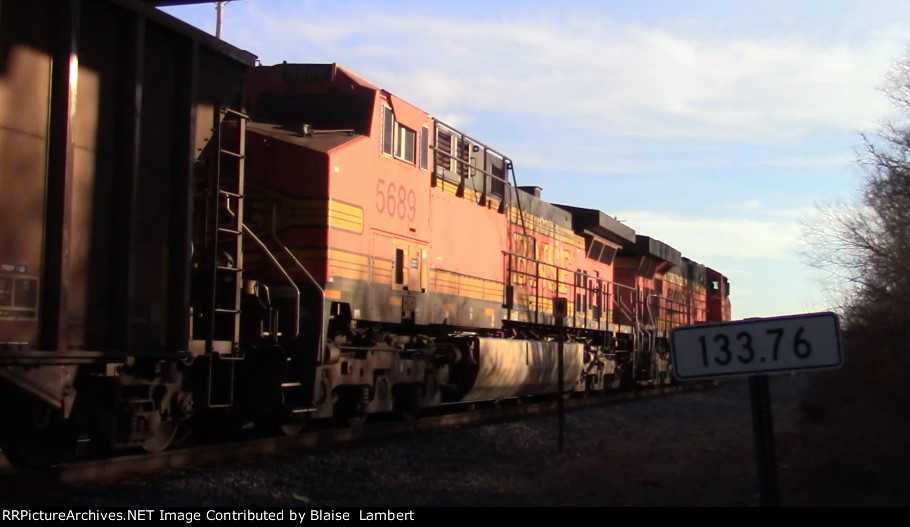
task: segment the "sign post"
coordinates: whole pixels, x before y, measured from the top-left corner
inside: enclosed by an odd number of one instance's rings
[[[564,404],[565,391],[564,384],[564,342],[566,339],[566,331],[564,325],[564,319],[567,315],[567,308],[568,306],[566,298],[555,297],[553,300],[554,310],[554,316],[556,324],[559,328],[558,345],[558,356],[557,360],[558,364],[558,422],[558,453],[564,453],[564,433],[565,427]]]
[[[839,320],[836,314],[828,312],[810,314],[768,318],[756,318],[733,322],[679,327],[671,331],[671,350],[674,376],[681,381],[749,376],[758,474],[763,506],[779,506],[779,492],[768,374],[839,368],[843,363],[843,351],[841,346]]]
[[[779,489],[777,473],[777,464],[769,386],[769,377],[763,374],[750,376],[750,386],[756,458],[759,482],[763,505],[767,507],[779,507]]]

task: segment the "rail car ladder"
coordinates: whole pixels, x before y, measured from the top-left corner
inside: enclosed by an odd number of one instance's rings
[[[226,107],[216,106],[215,111],[212,143],[214,148],[214,166],[210,173],[207,189],[206,240],[206,269],[210,272],[205,301],[205,350],[209,358],[208,406],[212,408],[232,406],[233,402],[234,362],[244,357],[239,349],[243,258],[242,246],[243,228],[245,133],[248,116]]]

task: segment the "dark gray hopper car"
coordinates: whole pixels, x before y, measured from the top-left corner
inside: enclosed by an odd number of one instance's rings
[[[194,171],[228,108],[242,111],[245,76],[255,57],[156,10],[151,3],[134,0],[0,0],[0,448],[15,465],[46,464],[64,456],[75,442],[71,422],[93,423],[111,446],[141,444],[153,450],[167,445],[175,432],[169,424],[179,412],[180,372],[161,372],[160,368],[187,354],[192,336],[190,263],[193,249]]]

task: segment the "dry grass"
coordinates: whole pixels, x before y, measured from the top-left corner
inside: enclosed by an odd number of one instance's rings
[[[797,485],[803,498],[796,504],[844,506],[853,505],[910,505],[910,413],[907,408],[910,391],[910,349],[892,343],[896,341],[880,335],[854,333],[845,335],[846,365],[838,371],[817,373],[812,376],[810,392],[799,407],[805,425],[798,436],[786,438],[793,458],[791,462],[799,475]]]

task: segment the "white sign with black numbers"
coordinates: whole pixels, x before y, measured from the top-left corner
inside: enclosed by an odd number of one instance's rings
[[[735,322],[687,326],[674,329],[671,333],[671,344],[674,376],[679,380],[688,380],[760,374],[779,373],[803,370],[838,368],[843,364],[843,354],[840,338],[839,320],[836,314],[829,312],[769,318],[751,319]]]

